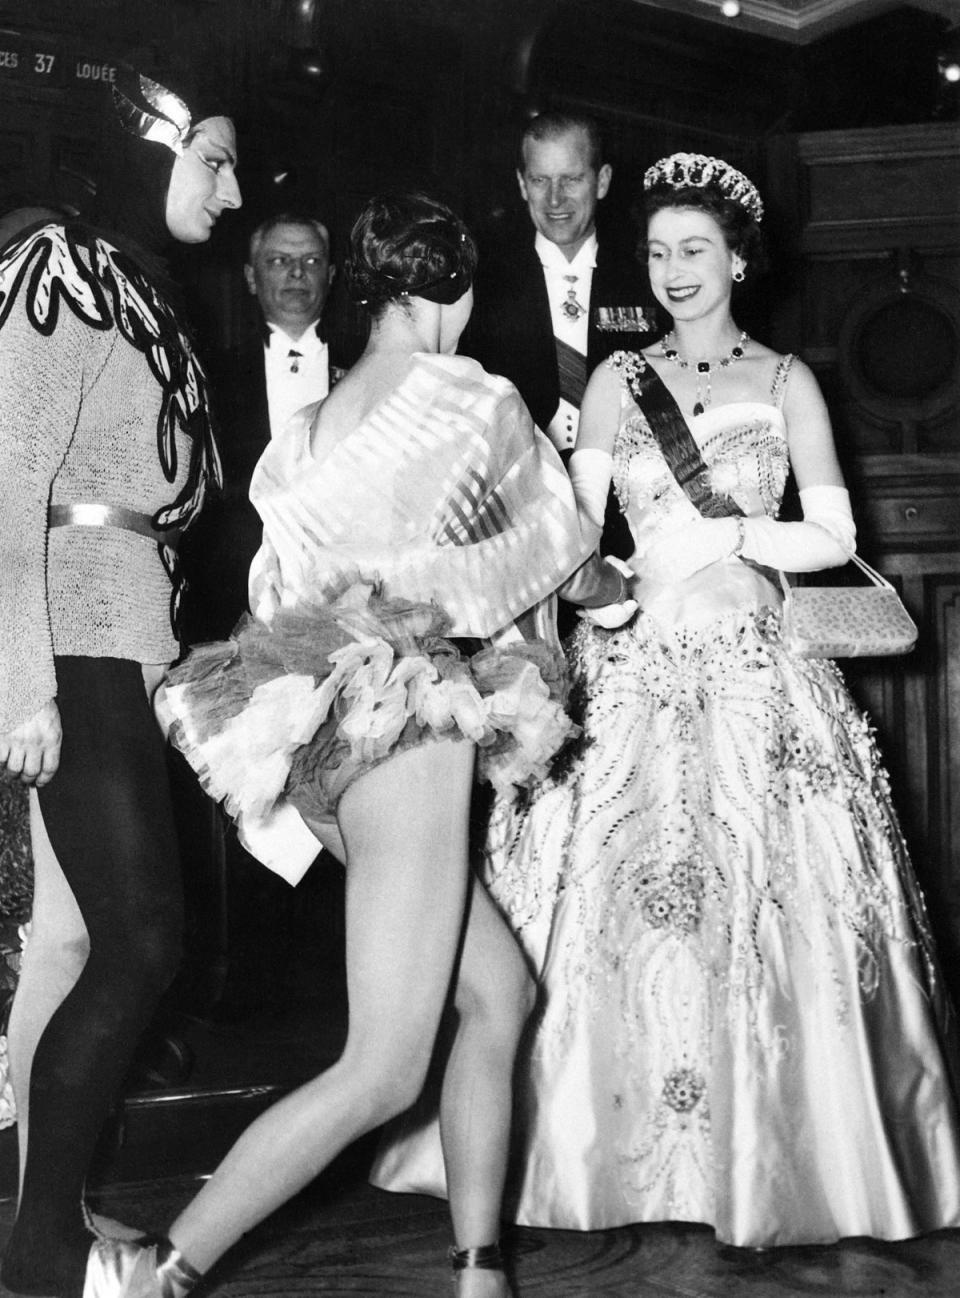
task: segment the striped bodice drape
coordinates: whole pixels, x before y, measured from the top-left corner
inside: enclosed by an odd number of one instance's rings
[[[556,452],[534,426],[520,396],[507,380],[486,374],[477,363],[464,357],[416,354],[400,384],[322,458],[313,460],[310,449],[311,421],[318,407],[305,409],[281,439],[268,446],[252,478],[251,499],[264,520],[264,545],[251,570],[251,609],[268,618],[272,607],[308,600],[357,577],[381,582],[386,596],[438,602],[453,620],[452,635],[490,638],[510,626],[522,613],[543,601],[596,548],[597,530],[578,514],[570,482]]]

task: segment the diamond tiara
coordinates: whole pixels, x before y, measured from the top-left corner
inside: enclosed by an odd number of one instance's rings
[[[726,197],[740,204],[755,221],[760,222],[763,215],[763,203],[755,186],[744,174],[721,159],[701,154],[676,153],[657,161],[644,174],[644,191],[660,184],[676,189],[689,187],[702,188],[709,184],[715,184]]]

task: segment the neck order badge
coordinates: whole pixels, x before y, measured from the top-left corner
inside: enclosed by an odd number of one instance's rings
[[[565,316],[574,321],[578,320],[582,315],[586,314],[586,309],[577,299],[575,286],[579,277],[575,275],[564,275],[564,280],[570,284],[565,301],[561,305],[561,310]]]

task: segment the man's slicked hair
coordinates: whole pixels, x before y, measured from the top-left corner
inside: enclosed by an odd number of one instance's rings
[[[598,172],[603,162],[604,146],[603,133],[600,123],[589,114],[573,111],[547,110],[533,118],[525,125],[518,144],[517,168],[522,176],[525,169],[524,146],[528,140],[539,142],[556,139],[574,131],[581,131],[587,136],[590,166]]]

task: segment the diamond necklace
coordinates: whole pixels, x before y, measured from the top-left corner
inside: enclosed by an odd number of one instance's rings
[[[712,366],[710,361],[700,360],[696,365],[697,398],[692,411],[694,416],[701,415],[711,402],[711,376]],[[691,363],[682,357],[672,342],[674,336],[672,330],[660,342],[661,352],[665,359],[677,365],[680,369],[685,370],[690,368]],[[715,362],[721,368],[725,368],[742,357],[749,338],[745,329],[728,355]],[[703,390],[705,379],[705,393]]]

